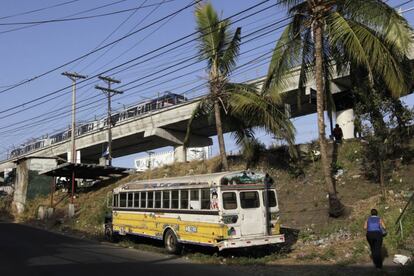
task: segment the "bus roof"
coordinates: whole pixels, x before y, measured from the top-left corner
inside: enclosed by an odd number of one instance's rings
[[[255,176],[261,182],[262,176],[263,178],[265,174],[248,171],[228,171],[226,172],[212,173],[208,174],[192,175],[177,177],[166,178],[162,178],[146,180],[134,181],[123,184],[115,189],[114,188],[114,192],[119,192],[123,190],[129,190],[147,188],[155,188],[170,187],[188,185],[195,185],[208,184],[208,186],[216,186],[220,185],[223,178],[227,178],[228,181],[235,177],[245,175]]]

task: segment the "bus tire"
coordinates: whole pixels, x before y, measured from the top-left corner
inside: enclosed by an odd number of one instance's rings
[[[175,234],[171,229],[167,229],[164,236],[164,244],[166,249],[168,253],[173,254],[179,254],[181,251],[182,246],[181,245],[178,241],[178,240]]]

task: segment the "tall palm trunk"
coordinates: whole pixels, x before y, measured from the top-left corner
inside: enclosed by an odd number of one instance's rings
[[[219,145],[219,149],[223,168],[224,171],[228,171],[229,168],[225,149],[225,145],[224,141],[222,124],[221,117],[220,108],[220,104],[218,99],[215,99],[214,104],[215,118],[216,124],[216,128]]]
[[[314,26],[315,54],[315,72],[317,96],[317,108],[318,124],[319,140],[321,156],[322,166],[322,170],[324,177],[325,186],[329,196],[329,213],[334,216],[340,216],[343,208],[337,197],[336,193],[336,189],[334,183],[332,179],[330,163],[328,159],[327,145],[325,132],[324,111],[324,97],[323,93],[324,89],[323,76],[322,37],[322,25],[320,21],[315,21]]]

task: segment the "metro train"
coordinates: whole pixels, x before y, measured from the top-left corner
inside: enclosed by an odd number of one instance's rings
[[[114,127],[117,123],[142,116],[151,112],[182,103],[187,101],[188,99],[182,95],[177,94],[170,92],[165,92],[162,96],[144,101],[126,108],[122,111],[113,113],[110,120],[106,117],[105,117],[84,123],[78,123],[76,130],[76,137],[93,131],[102,130],[106,128],[109,120]],[[68,129],[43,137],[31,140],[17,148],[11,150],[9,158],[14,158],[41,148],[70,139],[71,135],[71,129]]]

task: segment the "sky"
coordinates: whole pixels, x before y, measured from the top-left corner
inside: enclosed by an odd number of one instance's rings
[[[0,159],[4,158],[7,151],[29,140],[67,128],[70,124],[71,92],[69,79],[60,74],[65,71],[73,71],[93,78],[77,85],[77,121],[86,121],[102,117],[106,110],[106,102],[101,92],[93,88],[97,84],[104,85],[94,76],[103,73],[123,81],[117,87],[125,93],[113,98],[113,109],[119,109],[169,91],[182,94],[189,98],[197,97],[206,93],[206,62],[194,59],[186,60],[197,55],[196,42],[192,41],[194,35],[183,38],[195,32],[194,7],[185,8],[193,1],[189,0],[39,0],[3,0],[0,12],[0,52],[2,64],[0,68]],[[273,47],[286,21],[285,10],[275,4],[275,0],[266,1],[252,0],[212,0],[213,5],[223,19],[232,15],[233,27],[242,27],[242,42],[238,66],[231,76],[232,81],[245,81],[265,76]],[[297,142],[301,143],[316,139],[317,134],[315,114],[294,119],[294,124],[297,130]],[[414,1],[390,0],[388,5],[395,6],[400,5],[409,23],[414,26]],[[146,155],[141,154],[114,159],[114,165],[132,167],[134,157]],[[226,135],[227,151],[236,151],[237,147],[232,139]],[[267,144],[274,142],[264,133],[258,132],[257,136]],[[404,100],[411,108],[414,103],[414,96],[409,96]],[[180,47],[176,45],[189,41],[186,45]],[[218,152],[214,145],[213,154]],[[38,23],[51,20],[56,22]],[[153,51],[164,46],[163,50]],[[233,16],[247,9],[248,11]],[[61,19],[77,19],[67,21]]]

